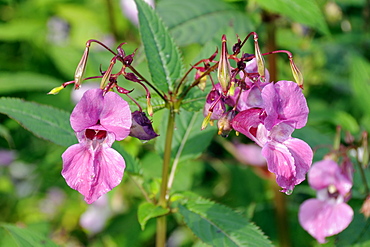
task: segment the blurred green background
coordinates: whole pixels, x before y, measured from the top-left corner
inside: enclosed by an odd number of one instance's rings
[[[291,51],[305,79],[305,93],[310,109],[309,122],[305,128],[296,131],[293,135],[306,141],[316,150],[314,161],[320,160],[333,142],[335,132],[338,125],[359,139],[362,131],[370,131],[370,4],[368,0],[306,1],[281,0],[277,1],[257,0],[252,1],[224,0],[190,0],[185,2],[178,0],[157,0],[154,6],[164,22],[168,27],[183,56],[184,64],[188,66],[201,58],[208,58],[220,43],[222,33],[227,35],[230,49],[238,34],[242,39],[251,31],[257,31],[262,52],[279,49]],[[77,192],[69,188],[60,174],[62,167],[61,154],[67,149],[38,138],[5,115],[0,115],[0,221],[23,227],[49,239],[61,246],[154,246],[155,221],[151,220],[142,232],[136,217],[137,207],[144,199],[130,174],[124,176],[123,182],[116,188],[98,205],[88,206]],[[55,96],[46,94],[53,88],[73,79],[74,72],[84,50],[86,41],[90,39],[99,40],[113,49],[122,42],[128,43],[123,47],[128,54],[138,48],[133,66],[150,79],[141,43],[138,28],[123,12],[128,9],[117,0],[0,0],[0,97],[15,97],[52,106],[70,112],[75,104],[71,97],[72,85]],[[276,245],[295,246],[315,246],[317,242],[298,225],[297,214],[299,206],[305,199],[315,196],[306,182],[296,187],[292,196],[285,196],[288,228],[285,232],[286,241],[282,244],[275,218],[275,187],[253,167],[243,164],[224,148],[233,140],[234,135],[225,140],[217,136],[215,131],[215,136],[206,151],[197,159],[180,163],[177,179],[174,185],[176,190],[191,190],[201,195],[227,205],[244,214],[258,225]],[[355,219],[348,229],[336,237],[331,238],[327,246],[345,246],[370,243],[367,221],[359,212],[364,196],[364,187],[356,173],[353,197],[349,203],[355,210]],[[130,137],[120,143],[127,152],[140,160],[147,184],[155,192],[160,173],[161,157],[154,150],[154,140],[144,145]],[[202,246],[185,226],[175,223],[180,220],[170,216],[169,229],[169,246]],[[99,65],[106,69],[112,55],[94,43],[90,52],[86,76],[99,75]],[[293,80],[287,57],[283,55],[266,56],[267,68],[276,62],[276,75],[278,80]],[[152,120],[157,130],[160,126],[162,111],[158,111]],[[253,53],[251,41],[243,51]],[[5,238],[9,234],[4,230],[0,236]],[[139,91],[134,93],[138,96],[143,93]],[[240,137],[240,141],[249,142]]]

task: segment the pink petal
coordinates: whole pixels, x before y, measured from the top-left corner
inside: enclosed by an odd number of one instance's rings
[[[262,91],[262,96],[264,103],[267,116],[264,123],[267,129],[270,130],[273,126],[282,121],[289,121],[294,123],[293,127],[297,129],[301,128],[305,126],[307,122],[308,113],[309,111],[306,100],[301,90],[297,84],[291,81],[280,81],[275,84],[271,83],[265,86]]]
[[[97,123],[100,118],[100,116],[103,106],[104,99],[103,96],[103,90],[99,89],[93,89],[86,91],[80,101],[75,107],[71,114],[70,119],[71,124],[72,128],[75,132],[78,132],[98,124]]]
[[[262,113],[262,109],[255,108],[251,108],[253,109],[246,110],[239,113],[235,116],[231,123],[234,130],[239,132],[243,134],[249,138],[254,141],[256,141],[256,137],[258,125],[261,123],[260,116],[261,111]]]
[[[299,139],[295,138],[291,138],[287,140],[282,144],[286,145],[289,151],[293,157],[294,159],[296,171],[296,175],[295,180],[296,185],[300,183],[305,180],[305,177],[307,173],[311,166],[313,157],[313,152],[310,146],[305,142]]]
[[[96,200],[102,195],[111,190],[120,183],[122,178],[125,167],[125,161],[119,153],[113,149],[109,148],[107,144],[103,144],[94,150],[83,143],[70,146],[62,155],[63,163],[63,167],[62,174],[69,186],[78,191],[85,196],[85,201],[90,204]]]
[[[238,111],[242,111],[247,110],[251,108],[263,108],[263,100],[261,94],[261,88],[255,85],[253,85],[250,89],[242,91],[237,105],[237,109]],[[234,93],[235,102],[239,95],[240,90],[235,90],[235,95]]]
[[[266,158],[267,162],[268,170],[276,175],[276,181],[279,186],[283,188],[282,192],[287,192],[293,190],[295,185],[299,183],[296,179],[296,172],[295,161],[292,155],[287,147],[283,144],[276,142],[267,142],[262,149],[262,155]]]
[[[337,188],[341,195],[346,195],[350,190],[352,186],[352,181],[348,179],[348,177],[343,174],[342,175],[342,171],[336,162],[330,159],[327,159],[314,163],[308,175],[308,181],[311,187],[316,190],[320,190],[326,188],[330,185],[333,185]]]
[[[130,133],[131,121],[131,112],[127,102],[114,92],[108,92],[103,96],[103,89],[92,89],[87,91],[86,91],[81,100],[75,107],[71,115],[70,120],[72,128],[77,132],[90,128],[95,129],[103,129],[115,134],[115,140],[121,140],[127,137]]]
[[[288,139],[291,139],[291,135],[295,129],[291,126],[291,124],[284,122],[282,122],[274,126],[273,127],[268,135],[269,135],[270,139],[279,142],[283,142]]]
[[[299,212],[299,221],[302,227],[320,243],[325,243],[325,238],[339,233],[348,227],[351,222],[353,218],[353,212],[352,208],[348,205],[344,203],[337,204],[333,204],[328,202],[315,199],[309,199],[303,203],[300,207]]]
[[[131,112],[128,103],[124,100],[117,94],[113,92],[107,92],[104,98],[103,108],[100,117],[100,123],[106,130],[115,134],[115,140],[122,140],[129,135],[132,122]]]
[[[249,73],[254,73],[254,74],[258,73],[257,61],[256,58],[253,58],[253,59],[249,61],[246,63],[245,72]],[[268,82],[270,81],[270,77],[269,72],[266,68],[265,70],[265,82],[269,83]],[[246,77],[245,82],[248,86],[255,84],[255,81],[250,80],[248,77]],[[242,77],[244,76],[244,72],[242,70],[240,73],[241,78]]]
[[[263,167],[261,166],[266,166],[266,159],[262,156],[261,151],[261,147],[258,146],[254,144],[233,143],[235,144],[233,145],[232,146],[231,150],[230,150],[239,161],[247,165],[258,166]]]

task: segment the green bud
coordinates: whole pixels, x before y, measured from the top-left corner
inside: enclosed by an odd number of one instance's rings
[[[87,60],[89,51],[89,45],[87,45],[84,52],[82,57],[76,69],[74,78],[75,80],[75,89],[81,88],[79,87],[84,79],[84,77],[83,79],[85,73]]]
[[[231,67],[228,58],[227,45],[226,41],[226,37],[224,34],[222,37],[222,42],[221,55],[218,67],[218,73],[217,71],[218,80],[225,95],[228,90],[231,77]]]

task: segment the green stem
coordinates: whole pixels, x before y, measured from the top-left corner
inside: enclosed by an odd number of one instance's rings
[[[279,246],[283,247],[287,247],[291,246],[288,222],[287,207],[286,197],[287,197],[285,194],[279,191],[279,187],[274,180],[275,179],[270,179],[271,186],[274,193],[275,215],[276,223],[278,232]]]
[[[169,173],[171,158],[172,142],[174,130],[175,122],[175,109],[171,103],[170,109],[167,127],[166,139],[165,140],[164,155],[162,173],[162,179],[161,183],[160,194],[158,202],[158,205],[164,208],[168,207],[168,202],[167,204],[168,196],[168,185],[167,187],[169,177]],[[167,227],[166,216],[162,216],[157,218],[157,228],[156,243],[156,247],[164,247],[166,242],[166,233]]]

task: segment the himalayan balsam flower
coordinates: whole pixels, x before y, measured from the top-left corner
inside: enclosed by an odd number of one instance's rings
[[[279,186],[283,188],[281,192],[291,193],[295,186],[300,183],[305,179],[305,175],[309,169],[312,162],[313,153],[308,144],[299,139],[291,137],[292,132],[297,128],[302,128],[307,122],[308,109],[306,101],[299,87],[296,83],[289,81],[280,81],[276,83],[270,83],[264,86],[261,90],[261,97],[260,108],[250,108],[241,112],[233,119],[232,124],[234,129],[248,137],[262,147],[262,155],[267,159],[268,170],[276,175],[276,180]]]
[[[352,184],[352,175],[342,167],[339,167],[337,163],[332,160],[327,159],[314,163],[308,174],[308,181],[310,186],[317,191],[317,198],[307,200],[300,206],[299,215],[299,221],[303,228],[315,238],[320,243],[324,243],[326,242],[325,238],[339,233],[348,227],[353,218],[354,213],[352,209],[346,202],[348,200]]]
[[[71,115],[70,120],[71,125],[76,134],[79,143],[71,146],[62,154],[63,164],[62,174],[69,186],[78,191],[85,197],[85,201],[90,204],[95,201],[102,195],[111,190],[121,182],[125,166],[125,162],[121,155],[111,147],[114,141],[122,140],[128,136],[130,132],[131,122],[131,113],[127,102],[113,92],[108,92],[104,95],[102,89],[91,89],[84,94],[80,101],[75,107]]]

